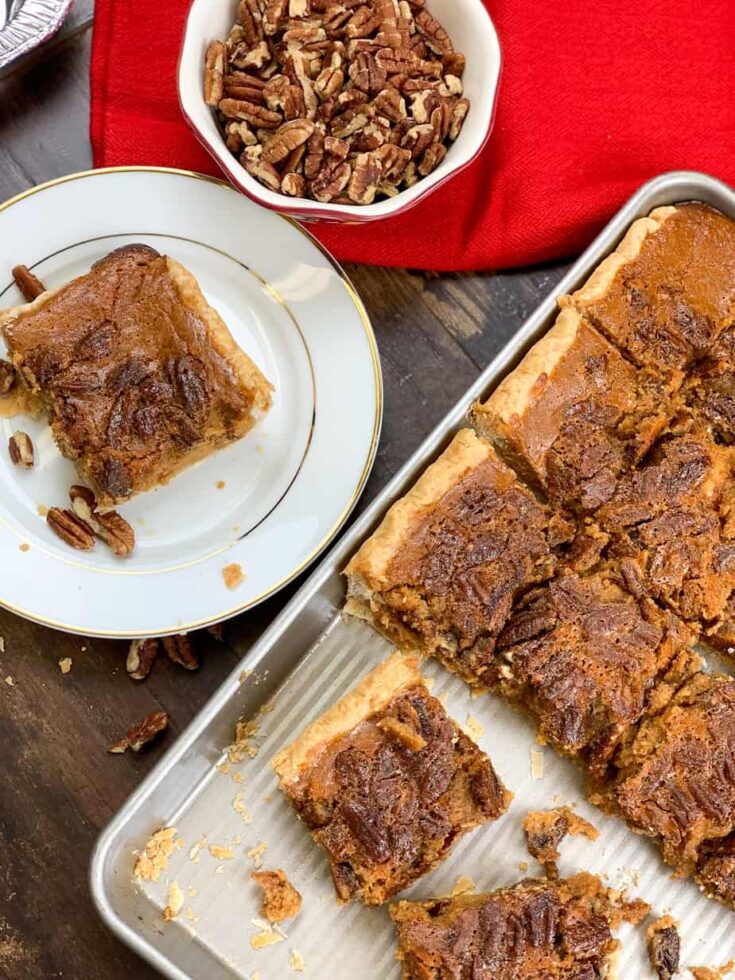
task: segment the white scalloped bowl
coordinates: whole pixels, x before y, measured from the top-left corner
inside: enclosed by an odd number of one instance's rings
[[[233,184],[245,194],[265,207],[302,219],[345,222],[365,222],[396,215],[409,209],[471,163],[483,148],[491,132],[501,64],[500,46],[495,28],[482,0],[429,0],[427,7],[447,29],[456,49],[466,54],[466,69],[463,79],[465,94],[472,103],[460,135],[436,170],[396,196],[366,206],[316,202],[309,199],[292,198],[269,190],[250,175],[227,148],[214,116],[203,97],[203,68],[205,51],[211,40],[226,37],[235,20],[237,3],[233,0],[193,0],[188,17],[178,69],[178,88],[180,104],[185,118],[197,137]]]

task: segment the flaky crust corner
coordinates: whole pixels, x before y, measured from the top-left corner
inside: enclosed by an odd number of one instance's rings
[[[284,787],[298,779],[302,772],[310,767],[322,749],[338,738],[347,734],[368,717],[386,706],[403,691],[422,684],[422,677],[418,668],[418,657],[408,656],[395,652],[367,675],[349,692],[318,718],[305,728],[296,740],[277,753],[271,764]]]
[[[387,586],[386,573],[391,560],[409,535],[411,530],[453,486],[469,472],[494,454],[493,448],[467,427],[459,431],[442,455],[428,467],[407,494],[392,505],[381,524],[350,561],[343,572],[347,577],[350,596],[366,599]]]
[[[577,310],[567,307],[560,312],[554,324],[531,348],[521,362],[497,387],[488,401],[484,403],[475,403],[470,410],[470,419],[483,436],[502,445],[508,440],[512,441],[516,421],[526,414],[540,385],[546,383],[552,376],[576,340],[583,325],[582,317]]]
[[[169,274],[175,283],[182,300],[206,324],[212,345],[223,358],[229,363],[239,382],[253,397],[253,413],[256,419],[262,416],[270,407],[273,387],[255,364],[236,343],[223,319],[207,302],[195,277],[177,261],[167,256],[166,261]],[[251,423],[245,426],[246,431],[251,427]]]
[[[560,306],[572,305],[582,309],[601,301],[610,289],[618,273],[623,266],[637,258],[647,237],[657,232],[670,217],[677,212],[677,208],[672,206],[655,208],[648,216],[635,220],[616,249],[602,261],[583,286],[571,295],[560,298]]]

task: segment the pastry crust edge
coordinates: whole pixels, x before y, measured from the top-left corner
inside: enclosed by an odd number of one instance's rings
[[[220,314],[207,301],[202,292],[196,277],[176,260],[166,255],[167,269],[178,290],[183,303],[195,312],[200,319],[205,323],[211,343],[217,352],[231,367],[240,385],[253,395],[253,405],[250,413],[257,419],[266,413],[270,405],[273,386],[253,361],[238,345]],[[252,426],[248,425],[243,431],[247,431]]]
[[[370,716],[384,708],[403,691],[423,685],[423,679],[418,667],[418,657],[395,652],[370,672],[352,689],[306,727],[294,741],[279,751],[271,761],[271,766],[277,774],[282,787],[286,788],[298,779],[303,771],[311,767],[321,751],[333,741],[347,734]]]
[[[440,456],[426,469],[407,493],[393,504],[378,527],[350,560],[343,573],[348,578],[348,598],[353,599],[369,600],[372,594],[388,586],[387,570],[391,560],[400,547],[411,527],[427,515],[445,494],[473,469],[488,459],[497,458],[493,447],[468,427],[460,430]],[[505,467],[500,459],[497,465]]]
[[[627,264],[637,258],[646,239],[660,230],[666,221],[677,212],[678,208],[674,206],[662,206],[651,211],[649,215],[636,220],[630,226],[616,249],[599,264],[584,284],[570,296],[560,297],[560,305],[575,305],[583,308],[599,302],[604,298],[612,286],[619,271]]]

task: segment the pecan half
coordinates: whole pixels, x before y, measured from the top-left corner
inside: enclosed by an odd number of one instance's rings
[[[10,458],[13,464],[22,468],[29,469],[33,467],[34,459],[34,451],[32,441],[28,434],[18,429],[9,439],[8,448]]]
[[[263,149],[262,160],[271,164],[277,164],[285,158],[295,149],[306,143],[314,131],[314,123],[309,120],[301,119],[297,119],[285,123],[277,130],[273,137]]]
[[[280,190],[281,180],[280,175],[273,165],[268,163],[262,159],[262,148],[259,146],[247,147],[241,158],[242,164],[249,173],[271,190],[278,192]]]
[[[338,196],[347,186],[350,180],[352,169],[348,161],[341,161],[331,165],[325,166],[315,179],[311,181],[310,189],[315,201],[327,202]]]
[[[53,532],[68,545],[78,550],[93,550],[95,541],[95,537],[90,527],[70,510],[54,507],[48,510],[46,517],[46,522]]]
[[[205,59],[205,72],[204,93],[205,101],[208,105],[216,107],[223,98],[224,90],[224,77],[226,69],[227,52],[224,43],[220,41],[212,41],[207,49]]]
[[[191,639],[187,634],[178,634],[161,638],[161,642],[166,653],[170,660],[188,670],[197,670],[200,666],[200,662]]]
[[[89,488],[79,485],[73,485],[68,492],[74,513],[87,525],[92,529],[96,536],[106,543],[118,557],[125,557],[133,551],[135,544],[135,533],[130,524],[116,511],[98,511],[95,495]]]
[[[141,721],[129,729],[123,739],[113,745],[109,746],[107,751],[114,754],[124,753],[128,748],[137,753],[159,736],[169,725],[169,714],[165,711],[157,711],[148,715]]]
[[[26,302],[31,302],[44,292],[46,288],[39,278],[34,275],[25,265],[18,265],[12,269],[12,276],[16,283]]]
[[[276,129],[283,121],[281,115],[253,102],[229,98],[222,98],[219,103],[219,109],[227,118],[244,121],[255,127],[266,129]]]
[[[380,162],[370,153],[363,153],[358,156],[354,164],[351,178],[348,187],[348,197],[357,204],[367,204],[372,203],[382,175],[382,168]]]
[[[415,22],[420,33],[430,51],[441,56],[452,54],[454,50],[451,40],[445,29],[427,10],[423,9],[418,12],[415,17]]]
[[[154,638],[136,639],[131,642],[126,659],[126,669],[129,677],[134,680],[140,681],[144,680],[149,676],[159,652],[160,647],[158,639]]]
[[[306,182],[304,177],[300,174],[293,172],[289,172],[283,178],[281,184],[281,192],[292,197],[301,197],[304,195]]]

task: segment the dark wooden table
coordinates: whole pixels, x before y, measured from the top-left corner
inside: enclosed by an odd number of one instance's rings
[[[98,833],[161,754],[162,746],[142,755],[109,756],[105,751],[132,723],[155,709],[166,708],[173,721],[164,746],[184,727],[283,606],[292,588],[228,625],[224,646],[204,636],[204,666],[194,675],[161,661],[147,682],[137,685],[126,676],[124,643],[75,637],[32,624],[0,609],[0,631],[5,647],[0,656],[0,678],[13,677],[14,685],[0,684],[0,979],[17,980],[63,977],[75,980],[145,980],[157,974],[114,939],[97,919],[88,893],[87,872],[90,854]],[[360,506],[368,502],[436,424],[567,268],[562,266],[502,274],[437,276],[414,271],[353,267],[348,270],[372,317],[381,353],[385,383],[385,417],[379,454]],[[88,68],[92,34],[83,16],[92,0],[79,0],[77,18],[66,44],[40,57],[35,64],[0,81],[0,201],[38,182],[92,166],[88,134]],[[57,662],[72,657],[72,671],[63,676]]]

